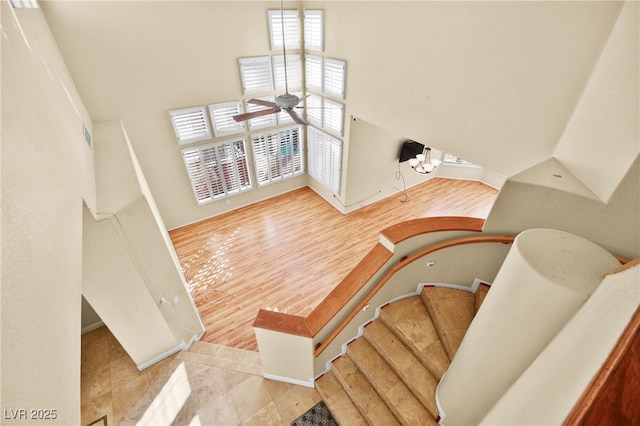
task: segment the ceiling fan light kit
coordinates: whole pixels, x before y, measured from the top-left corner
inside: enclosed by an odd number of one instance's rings
[[[422,153],[417,155],[413,158],[409,159],[409,164],[417,173],[425,175],[431,173],[443,162],[439,159],[431,159],[431,147],[425,147]]]

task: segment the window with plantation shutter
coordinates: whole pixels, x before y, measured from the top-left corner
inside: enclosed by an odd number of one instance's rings
[[[271,58],[268,56],[261,56],[263,57],[240,58],[239,61],[244,94],[249,94],[272,91],[273,89],[273,83],[271,62]]]
[[[213,132],[216,137],[241,133],[244,129],[244,122],[236,122],[233,118],[234,115],[239,114],[243,112],[242,103],[239,101],[229,102],[209,105],[209,111],[213,126]]]
[[[181,145],[192,143],[204,140],[211,139],[211,133],[204,106],[179,109],[169,111],[172,122],[178,143]]]
[[[300,89],[302,86],[302,68],[300,55],[296,54],[292,55],[286,55],[287,60],[286,63],[287,67],[286,69],[288,88],[291,89]],[[284,57],[280,56],[272,56],[273,64],[273,71],[275,87],[276,90],[285,90],[285,66]]]
[[[251,189],[251,183],[248,168],[245,139],[237,139],[194,147],[181,150],[183,158],[197,204],[201,205]]]
[[[314,94],[310,94],[305,101],[305,106],[306,118],[309,123],[322,127],[323,103],[324,97]]]
[[[306,88],[311,90],[322,91],[323,89],[323,58],[319,56],[311,55],[305,55],[305,80]]]
[[[328,58],[325,58],[324,63],[324,93],[344,99],[345,95],[346,61]]]
[[[323,33],[324,25],[324,10],[304,10],[304,44],[305,50],[319,51],[323,51],[323,45],[324,37]]]
[[[307,129],[308,145],[308,171],[311,176],[335,194],[340,194],[341,178],[342,148],[342,141],[309,125]]]
[[[263,128],[277,126],[276,118],[274,114],[267,115],[256,117],[248,120],[249,129],[254,130]],[[246,106],[247,112],[252,112],[260,110],[268,109],[267,107],[246,102]],[[274,101],[273,97],[261,97],[256,99],[272,102]]]
[[[328,99],[324,99],[323,116],[323,121],[322,125],[323,129],[327,130],[338,135],[342,136],[343,132],[344,112],[344,105],[338,102]]]
[[[443,164],[451,165],[470,166],[474,166],[474,164],[460,158],[447,153],[445,153],[444,156],[443,160]]]
[[[268,10],[268,16],[271,45],[271,50],[283,50],[282,22],[281,15],[284,17],[284,35],[286,49],[291,49],[296,50],[300,49],[300,33],[299,14],[298,10],[286,10],[282,11],[278,10]]]
[[[251,140],[254,157],[255,169],[259,186],[289,178],[304,172],[303,161],[303,144],[301,126],[284,129],[279,129],[259,134],[255,134],[251,136]]]

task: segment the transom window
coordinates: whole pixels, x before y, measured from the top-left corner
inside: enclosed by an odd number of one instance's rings
[[[209,110],[213,126],[214,135],[217,137],[241,133],[244,129],[244,123],[233,120],[233,116],[243,112],[242,103],[239,101],[234,101],[232,102],[228,102],[209,105]]]
[[[304,46],[305,50],[320,51],[324,51],[324,31],[323,33],[324,25],[324,10],[304,10]]]
[[[268,17],[270,34],[271,50],[283,50],[283,42],[282,30],[283,28],[281,15],[284,17],[285,45],[286,49],[299,50],[300,48],[299,10],[268,10]]]
[[[262,56],[260,57],[240,58],[239,60],[242,83],[243,83],[243,90],[245,94],[249,94],[273,91],[273,81],[270,56]]]
[[[169,111],[174,130],[177,140],[180,145],[188,144],[204,140],[211,139],[211,133],[204,106],[197,106],[199,107],[184,108]]]

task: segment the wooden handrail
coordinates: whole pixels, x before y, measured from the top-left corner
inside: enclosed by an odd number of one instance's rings
[[[628,261],[622,258],[618,257],[617,256],[618,262],[619,260],[622,265],[621,266],[610,271],[604,274],[606,276],[615,274],[627,269],[628,269],[638,264],[640,264],[640,258],[637,258],[630,261]]]
[[[317,346],[314,352],[315,357],[319,356],[347,325],[361,311],[396,272],[416,260],[426,255],[436,251],[455,246],[476,243],[498,243],[511,244],[515,237],[511,236],[479,236],[477,237],[468,237],[447,241],[430,246],[410,256],[403,259],[394,265],[371,290],[365,297],[329,335],[321,344]]]
[[[261,328],[284,333],[296,335],[304,337],[313,337],[304,324],[304,317],[297,316],[275,311],[260,309],[253,324],[253,327]]]
[[[587,387],[563,423],[563,425],[582,425],[595,424],[594,421],[617,418],[621,420],[637,414],[637,408],[640,401],[640,386],[638,370],[633,367],[637,362],[640,351],[640,307],[635,312],[616,345]],[[612,404],[611,401],[625,401],[621,404]],[[618,385],[623,382],[629,384],[624,386]]]
[[[393,244],[397,244],[405,240],[415,236],[433,232],[456,230],[462,230],[476,232],[481,232],[485,221],[479,218],[455,216],[448,216],[444,217],[432,217],[415,219],[399,223],[391,226],[383,230],[380,234]]]

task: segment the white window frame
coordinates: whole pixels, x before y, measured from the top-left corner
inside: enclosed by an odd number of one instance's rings
[[[307,130],[308,146],[308,153],[307,157],[308,165],[308,174],[332,192],[339,195],[341,188],[342,152],[342,140],[328,134],[312,126],[308,126]]]
[[[304,133],[301,126],[291,126],[293,127],[275,129],[271,131],[251,135],[251,142],[254,159],[254,166],[257,179],[257,183],[259,187],[291,178],[304,173]],[[293,141],[293,133],[297,134],[297,147]]]
[[[346,61],[329,58],[324,58],[324,65],[323,92],[326,94],[343,99],[345,98],[346,72]]]
[[[281,13],[284,18],[285,45],[286,49],[299,50],[300,48],[300,19],[298,10],[268,10],[268,18],[271,50],[276,51],[283,50],[282,35],[282,24]]]
[[[252,189],[251,177],[249,171],[246,141],[244,137],[186,148],[181,150],[187,173],[196,202],[199,206]]]
[[[199,106],[170,110],[169,112],[176,137],[179,145],[184,145],[206,140],[212,139],[210,127],[205,108],[204,106]]]
[[[244,122],[236,122],[233,118],[233,116],[244,112],[241,100],[221,103],[211,104],[208,106],[212,124],[214,135],[219,137],[242,133],[245,127]]]
[[[286,65],[287,67],[286,72],[288,88],[294,90],[302,88],[302,69],[301,56],[298,54],[286,54]],[[283,56],[272,56],[273,78],[275,90],[285,90],[285,62]]]
[[[323,90],[324,72],[324,58],[320,56],[308,54],[305,57],[305,85],[307,89],[313,90],[321,92]]]
[[[453,155],[451,154],[445,153],[443,159],[443,165],[456,166],[477,167],[476,165]]]
[[[239,58],[239,63],[241,76],[241,80],[244,94],[262,93],[272,91],[274,86],[271,60],[271,56],[262,56],[256,57]]]
[[[324,10],[304,10],[304,46],[305,50],[317,51],[322,52],[324,49]]]

